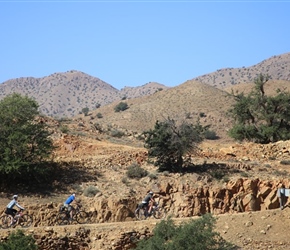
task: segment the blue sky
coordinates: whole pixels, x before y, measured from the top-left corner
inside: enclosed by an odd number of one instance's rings
[[[272,56],[290,52],[290,34],[289,30],[290,18],[290,1],[145,1],[15,1],[11,0],[5,1],[0,0],[0,20],[1,36],[0,59],[0,83],[10,79],[21,77],[43,77],[58,72],[65,72],[71,70],[78,70],[103,80],[118,89],[128,86],[140,86],[149,82],[154,81],[171,87],[176,86],[190,79],[228,67],[246,67],[254,65]]]

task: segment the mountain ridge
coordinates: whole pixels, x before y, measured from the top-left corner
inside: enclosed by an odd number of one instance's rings
[[[179,89],[180,85],[185,86],[182,83],[174,87],[168,87],[162,84],[154,82],[150,82],[140,86],[134,87],[124,87],[119,90],[108,83],[98,78],[76,70],[71,70],[66,72],[54,73],[48,76],[40,78],[26,77],[11,79],[0,84],[0,100],[6,96],[14,92],[23,94],[33,98],[39,103],[40,111],[45,115],[57,118],[65,117],[70,118],[81,114],[83,108],[87,108],[91,111],[100,106],[105,106],[118,101],[140,98],[152,95],[155,93],[170,89]],[[236,85],[253,83],[255,77],[261,73],[270,75],[275,80],[279,80],[290,81],[290,53],[286,53],[277,56],[273,56],[257,64],[250,67],[234,68],[224,68],[211,73],[194,78],[190,80],[196,81],[226,91],[232,87],[236,89]],[[200,103],[205,100],[199,100]]]

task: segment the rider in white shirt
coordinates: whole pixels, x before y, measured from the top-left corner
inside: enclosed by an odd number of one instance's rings
[[[12,216],[14,219],[14,217],[17,212],[17,210],[12,207],[16,206],[20,209],[23,210],[25,209],[21,206],[19,204],[17,201],[18,197],[17,195],[13,195],[13,200],[10,201],[6,208],[6,209],[5,213]]]

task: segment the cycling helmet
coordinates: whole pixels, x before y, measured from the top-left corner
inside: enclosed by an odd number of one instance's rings
[[[149,194],[153,195],[153,191],[150,191]]]
[[[13,199],[17,198],[16,199],[19,197],[17,196],[19,195],[13,195]]]

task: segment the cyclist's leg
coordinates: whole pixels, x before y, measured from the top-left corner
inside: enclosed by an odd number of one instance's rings
[[[9,209],[7,208],[5,212],[10,218],[11,216],[11,225],[15,223],[16,222],[16,218],[15,220],[14,217],[17,212],[17,210],[15,209]]]
[[[148,214],[148,204],[147,203],[143,203],[143,207],[142,207],[144,211],[144,214],[147,218]]]
[[[70,205],[68,205],[68,210],[70,217],[71,220],[73,217],[73,215],[74,207]]]

